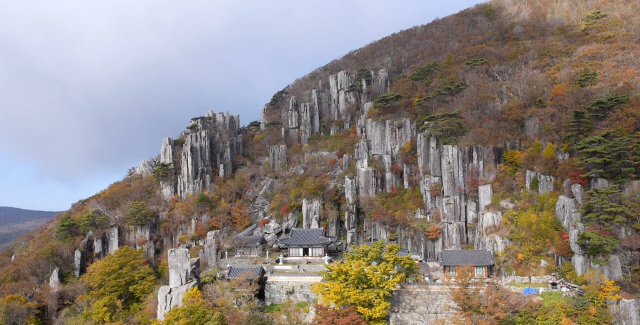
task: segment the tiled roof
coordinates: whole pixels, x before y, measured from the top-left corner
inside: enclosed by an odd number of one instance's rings
[[[239,246],[256,246],[265,242],[262,236],[236,236],[233,241],[234,245]]]
[[[334,237],[325,236],[324,228],[305,229],[297,228],[293,228],[289,236],[284,238],[279,239],[279,242],[284,245],[288,245],[292,246],[297,245],[327,245],[336,240]]]
[[[439,253],[438,261],[444,266],[461,266],[465,265],[480,266],[489,266],[495,264],[494,259],[493,253],[489,251],[485,250],[444,250]]]
[[[236,266],[230,266],[227,275],[227,279],[237,279],[238,277],[245,276],[248,278],[259,278],[263,276],[265,272],[261,265],[256,265],[246,266],[242,265]]]

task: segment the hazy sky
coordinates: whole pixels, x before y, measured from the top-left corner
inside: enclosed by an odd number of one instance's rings
[[[42,210],[67,210],[72,203],[95,194],[126,175],[128,169],[160,153],[162,138],[177,135],[189,124],[190,118],[203,115],[206,110],[239,114],[243,126],[259,118],[261,110],[275,92],[315,69],[356,49],[390,34],[452,14],[481,2],[472,0],[434,1],[277,1],[191,1],[125,0],[67,1],[0,0],[0,206]]]

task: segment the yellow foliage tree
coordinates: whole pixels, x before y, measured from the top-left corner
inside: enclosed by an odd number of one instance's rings
[[[319,302],[327,306],[332,305],[336,308],[355,306],[358,312],[368,321],[372,324],[383,324],[390,308],[390,299],[394,288],[416,272],[417,264],[407,256],[401,258],[397,254],[400,249],[399,245],[385,245],[381,242],[377,242],[370,246],[355,247],[354,252],[345,254],[344,262],[327,265],[328,270],[323,273],[324,281],[313,284],[312,289],[319,297]]]
[[[183,297],[182,306],[174,308],[165,315],[165,320],[161,324],[192,325],[225,325],[227,324],[222,313],[208,305],[206,300],[202,297],[202,293],[197,288],[193,288],[186,291]]]
[[[135,250],[127,246],[124,246],[111,255],[91,265],[82,279],[88,284],[88,291],[87,295],[90,301],[95,301],[92,308],[86,311],[85,317],[90,318],[97,323],[111,322],[125,315],[131,310],[137,309],[139,305],[151,292],[155,284],[155,279],[152,269],[148,266],[142,250]]]

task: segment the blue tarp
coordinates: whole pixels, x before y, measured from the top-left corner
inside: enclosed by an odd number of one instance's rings
[[[526,287],[525,289],[524,287],[524,294],[527,295],[535,294],[539,294],[540,290],[538,289],[534,289],[530,287]]]

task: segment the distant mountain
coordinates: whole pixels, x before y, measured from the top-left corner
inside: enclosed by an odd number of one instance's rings
[[[16,238],[23,234],[33,230],[42,224],[54,217],[58,212],[50,211],[42,211],[30,210],[8,207],[0,207],[0,251],[8,248],[11,242]]]

